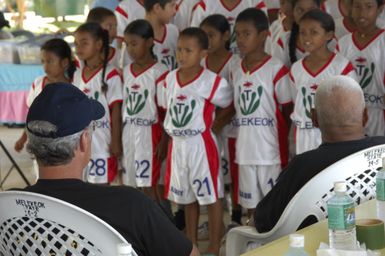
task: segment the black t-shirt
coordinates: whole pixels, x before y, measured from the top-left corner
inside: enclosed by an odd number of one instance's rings
[[[277,183],[273,188],[259,203],[256,208],[254,216],[255,226],[258,232],[268,232],[275,226],[284,210],[290,201],[295,195],[307,182],[321,171],[332,164],[343,158],[361,150],[377,145],[385,144],[385,137],[367,137],[360,140],[332,143],[324,143],[314,150],[309,151],[299,155],[295,156],[286,168],[282,172],[278,179]],[[316,220],[313,218],[306,220],[306,223],[302,223],[301,228],[307,225],[313,224]]]
[[[73,179],[63,179],[61,180],[39,180],[35,185],[25,188],[26,191],[35,192],[57,198],[75,205],[97,216],[112,226],[131,244],[138,255],[190,255],[192,248],[192,243],[187,239],[183,233],[178,230],[162,211],[157,204],[142,193],[130,187],[116,186],[101,186],[85,183],[79,180]]]

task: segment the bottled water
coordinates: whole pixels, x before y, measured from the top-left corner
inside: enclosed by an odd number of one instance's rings
[[[308,256],[308,255],[304,249],[304,236],[299,234],[291,234],[289,237],[289,250],[283,255],[286,256]]]
[[[328,214],[329,240],[330,248],[348,250],[353,250],[357,248],[356,234],[355,219],[355,214],[354,201],[346,194],[347,188],[345,182],[334,182],[334,190],[335,194],[332,198],[328,200],[327,204]]]
[[[133,250],[131,244],[123,243],[119,244],[118,243],[117,250],[118,256],[130,256],[134,255],[132,253]]]
[[[382,169],[378,171],[376,178],[376,190],[377,208],[377,217],[381,220],[385,222],[385,158],[382,158]]]

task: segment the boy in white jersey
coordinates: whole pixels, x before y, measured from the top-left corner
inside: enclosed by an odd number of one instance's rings
[[[175,52],[176,48],[176,44],[178,37],[179,32],[177,27],[170,23],[176,12],[176,4],[175,0],[145,0],[144,5],[146,13],[145,19],[150,22],[153,28],[155,37],[154,40],[154,54],[156,55],[159,62],[167,66],[170,71],[176,68]]]
[[[385,51],[385,32],[376,25],[376,20],[382,9],[383,0],[353,0],[352,5],[352,17],[356,25],[357,30],[351,34],[346,35],[340,39],[338,46],[339,51],[352,62],[356,69],[357,74],[359,78],[358,80],[364,92],[369,119],[366,128],[367,135],[372,136],[383,136],[385,133],[384,111],[385,107],[384,102],[385,86],[384,82],[385,72]]]
[[[312,110],[314,107],[314,96],[317,88],[323,79],[336,75],[346,75],[356,79],[354,68],[350,61],[343,56],[332,52],[327,47],[328,41],[332,39],[334,35],[335,25],[332,16],[318,9],[314,9],[306,13],[300,20],[300,39],[308,55],[304,58],[294,63],[290,72],[290,77],[292,82],[293,96],[295,103],[294,111],[291,117],[296,127],[296,154],[300,154],[307,151],[317,148],[321,143],[321,134],[319,129],[313,126],[312,117]]]
[[[214,117],[215,106],[226,107],[232,102],[232,92],[230,87],[224,79],[212,72],[203,68],[200,64],[202,59],[206,54],[208,46],[208,40],[206,35],[200,28],[188,28],[182,31],[178,40],[177,57],[179,68],[169,73],[166,77],[163,96],[159,101],[167,110],[164,125],[166,131],[172,138],[169,147],[165,184],[166,188],[166,197],[179,204],[185,204],[186,236],[197,244],[198,208],[197,200],[200,205],[207,205],[208,210],[209,232],[210,243],[207,251],[218,256],[222,231],[222,205],[218,199],[223,196],[223,191],[220,191],[222,181],[220,173],[219,154],[214,135],[211,130]]]
[[[264,50],[264,45],[268,32],[268,17],[260,10],[249,8],[240,13],[236,20],[235,31],[238,46],[244,57],[232,67],[231,82],[234,87],[234,101],[236,112],[236,116],[232,124],[238,127],[238,133],[236,145],[236,161],[239,166],[239,192],[238,196],[240,204],[249,210],[250,216],[257,204],[271,189],[281,171],[282,166],[286,165],[288,161],[288,146],[287,142],[288,134],[289,115],[292,109],[291,97],[288,76],[288,70],[281,61],[266,54]]]
[[[161,123],[163,120],[158,110],[158,106],[156,98],[159,91],[159,87],[163,86],[163,81],[168,72],[167,67],[157,61],[152,52],[154,34],[151,24],[145,20],[136,20],[128,25],[125,31],[125,41],[129,55],[133,58],[133,63],[128,65],[124,68],[123,77],[124,81],[123,96],[124,101],[122,111],[124,124],[123,133],[124,166],[125,170],[123,177],[123,183],[130,186],[142,188],[145,193],[155,200],[159,201],[156,191],[156,187],[159,179],[161,164],[164,159],[161,159],[157,153],[160,151],[167,152],[167,144],[162,145],[161,140],[163,129]]]
[[[105,184],[113,181],[117,173],[117,158],[122,154],[121,135],[121,113],[122,91],[122,81],[118,70],[112,66],[107,64],[108,44],[108,36],[98,23],[85,23],[78,28],[75,33],[75,40],[76,52],[80,60],[84,61],[84,66],[76,71],[72,83],[89,96],[99,101],[105,107],[105,116],[95,122],[95,130],[93,134],[90,163],[85,174],[85,178],[88,182]]]
[[[173,18],[172,23],[178,27],[179,31],[181,31],[190,26],[191,21],[192,17],[193,7],[200,1],[198,0],[177,0],[176,3],[177,4],[176,9],[176,13],[174,17]]]

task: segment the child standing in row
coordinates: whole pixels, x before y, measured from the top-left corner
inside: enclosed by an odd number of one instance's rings
[[[288,137],[289,115],[292,109],[290,89],[289,90],[288,70],[281,61],[270,56],[264,51],[266,39],[269,33],[268,20],[267,16],[260,10],[249,8],[240,13],[236,20],[235,29],[237,44],[244,58],[232,66],[231,81],[234,88],[234,103],[236,111],[236,116],[233,124],[239,129],[236,144],[236,161],[239,166],[239,191],[238,196],[240,204],[249,211],[250,216],[263,196],[269,192],[281,171],[282,167],[286,165],[288,160],[288,146],[287,141]]]
[[[181,32],[177,45],[177,60],[179,68],[169,73],[166,77],[163,96],[160,101],[167,111],[164,123],[165,130],[172,138],[169,147],[165,184],[166,188],[166,197],[173,202],[186,205],[185,209],[186,223],[186,235],[193,243],[197,245],[197,230],[199,215],[199,208],[197,202],[201,205],[207,205],[208,209],[209,229],[209,243],[208,252],[218,255],[220,246],[222,222],[222,206],[219,198],[223,197],[222,184],[222,176],[220,175],[219,154],[214,136],[211,130],[214,118],[215,106],[224,108],[230,105],[232,98],[232,91],[226,80],[201,66],[201,61],[205,57],[208,46],[208,40],[206,34],[200,28],[188,28]]]
[[[384,80],[385,74],[385,56],[384,52],[385,42],[385,32],[376,25],[376,21],[382,10],[383,0],[353,0],[352,5],[352,17],[356,25],[356,31],[340,39],[338,46],[339,51],[353,63],[356,69],[359,78],[358,80],[364,92],[369,119],[366,128],[367,135],[372,136],[383,136],[385,133],[384,108],[385,108],[384,102],[385,88]]]
[[[155,200],[160,200],[161,198],[157,196],[156,189],[159,180],[161,165],[165,156],[161,157],[158,153],[167,151],[167,144],[161,143],[161,137],[163,133],[163,129],[161,124],[163,120],[159,112],[156,98],[159,91],[159,87],[163,85],[164,79],[168,72],[167,67],[157,61],[152,51],[154,44],[154,33],[151,25],[145,20],[136,20],[128,25],[125,31],[125,41],[128,53],[134,62],[125,67],[123,73],[124,86],[123,91],[123,97],[124,101],[122,110],[124,123],[123,134],[124,165],[125,171],[123,174],[123,183],[130,186],[142,188],[146,194]]]
[[[93,134],[90,163],[86,171],[85,178],[88,182],[97,183],[109,183],[113,181],[117,173],[117,158],[122,154],[121,133],[121,114],[122,92],[122,81],[117,69],[108,64],[109,46],[109,39],[108,32],[96,23],[85,23],[79,27],[75,32],[75,41],[76,53],[79,59],[84,62],[84,67],[82,67],[75,72],[73,84],[77,86],[89,96],[101,102],[105,109],[105,116],[101,119],[95,122],[95,130]]]
[[[314,9],[304,14],[299,23],[299,31],[301,43],[308,54],[309,55],[294,63],[290,72],[290,77],[292,82],[293,94],[293,98],[295,101],[295,107],[292,115],[292,119],[296,127],[296,154],[300,154],[307,151],[317,148],[321,143],[321,134],[319,129],[315,127],[312,121],[312,110],[314,107],[314,96],[318,86],[322,80],[335,75],[346,75],[356,79],[356,74],[353,65],[342,55],[331,52],[327,47],[328,43],[334,36],[335,25],[332,17],[328,14],[318,9]]]

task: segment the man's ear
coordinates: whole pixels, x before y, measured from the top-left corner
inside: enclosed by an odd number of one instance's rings
[[[311,112],[312,122],[314,127],[319,128],[319,126],[317,114],[316,110],[313,108],[312,107]]]
[[[366,125],[368,121],[368,110],[365,106],[363,113],[362,122],[363,127],[366,127]]]
[[[89,147],[90,134],[89,133],[88,129],[84,131],[81,135],[79,143],[79,151],[83,153],[87,151],[87,147]]]

